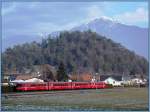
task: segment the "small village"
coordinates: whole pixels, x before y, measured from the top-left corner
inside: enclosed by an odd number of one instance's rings
[[[140,75],[138,75],[138,74],[131,77],[131,76],[123,74],[119,75],[111,74],[103,74],[87,72],[87,71],[85,72],[75,73],[71,74],[67,74],[68,78],[66,81],[67,82],[93,82],[91,83],[98,82],[105,82],[105,83],[110,85],[113,87],[147,87],[148,85],[148,80]],[[17,84],[24,83],[36,83],[53,82],[58,82],[57,77],[56,79],[57,72],[54,66],[53,66],[46,64],[44,65],[38,65],[34,66],[32,70],[28,69],[29,70],[25,70],[25,73],[16,73],[18,72],[10,73],[5,73],[2,82],[2,87],[12,86]],[[5,92],[5,89],[4,91],[1,92]]]

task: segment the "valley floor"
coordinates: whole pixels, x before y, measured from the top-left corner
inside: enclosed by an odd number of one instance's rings
[[[34,110],[50,110],[55,111],[64,110],[64,111],[71,110],[69,111],[77,110],[81,110],[79,111],[86,110],[135,110],[148,111],[148,88],[114,88],[110,89],[100,89],[94,90],[96,89],[90,90],[78,90],[58,91],[53,91],[33,92],[22,92],[16,93],[2,94],[2,100],[1,107],[3,111],[6,110]]]

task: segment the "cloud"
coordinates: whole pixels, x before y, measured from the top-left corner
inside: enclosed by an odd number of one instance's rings
[[[94,19],[102,17],[105,18],[109,19],[113,18],[113,20],[118,20],[125,23],[130,23],[130,24],[134,23],[134,25],[140,21],[148,21],[148,11],[147,11],[143,8],[137,8],[137,10],[130,12],[123,13],[119,14],[117,9],[117,14],[113,15],[112,14],[111,10],[115,10],[115,8],[110,6],[113,4],[103,2],[97,3],[94,2],[90,3],[66,3],[49,3],[33,2],[29,3],[25,2],[15,3],[17,2],[12,2],[10,3],[3,3],[2,6],[2,30],[3,38],[7,37],[11,37],[12,35],[23,34],[27,34],[34,35],[39,33],[41,34],[50,33],[54,31],[71,29],[72,27],[80,25],[88,22]],[[140,7],[144,7],[142,6],[140,5]]]
[[[112,17],[119,21],[125,23],[130,24],[134,24],[138,22],[148,22],[148,11],[141,7],[132,12],[126,12],[122,14],[119,14]]]
[[[87,8],[87,17],[89,21],[94,19],[99,18],[102,16],[104,16],[102,9],[98,6],[96,5],[94,5]]]
[[[64,30],[68,30],[72,28],[74,26],[78,24],[76,22],[72,22],[61,26],[59,24],[55,24],[50,22],[42,22],[40,23],[36,23],[33,27],[32,25],[32,30],[33,28],[36,33],[34,34],[43,35],[47,35],[51,32],[59,31]]]

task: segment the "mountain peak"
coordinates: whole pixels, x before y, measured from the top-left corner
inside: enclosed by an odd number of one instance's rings
[[[112,18],[104,16],[101,16],[100,19],[108,21],[114,21]]]
[[[101,18],[97,18],[92,21],[95,22],[105,22],[114,23],[118,23],[120,22],[112,18],[104,16],[99,17]]]
[[[99,34],[107,37],[117,42],[122,44],[124,46],[142,56],[146,57],[148,59],[148,42],[147,44],[148,38],[148,29],[146,28],[142,28],[135,26],[128,25],[121,23],[116,20],[115,19],[104,16],[95,19],[86,24],[83,24],[79,26],[72,28],[71,31],[76,31],[74,30],[82,31],[86,31],[90,29],[90,30],[95,32]],[[141,44],[142,42],[142,46],[138,46]]]

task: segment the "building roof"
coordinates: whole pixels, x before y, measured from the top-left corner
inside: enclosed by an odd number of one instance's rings
[[[18,76],[17,76],[15,80],[25,80],[32,79],[34,77],[30,75],[20,75]]]
[[[25,82],[32,83],[38,83],[42,82],[43,84],[44,81],[40,79],[36,78],[30,78],[32,79],[22,80],[22,79],[10,81],[12,83],[27,83]]]
[[[122,76],[109,75],[100,75],[100,81],[103,81],[110,77],[118,81],[122,81]]]
[[[82,81],[91,81],[92,77],[93,76],[89,73],[82,73],[81,76]]]
[[[81,81],[86,82],[90,82],[91,81],[93,76],[92,75],[91,73],[87,72],[82,72],[84,73],[76,74],[69,75],[70,79],[73,80]]]

